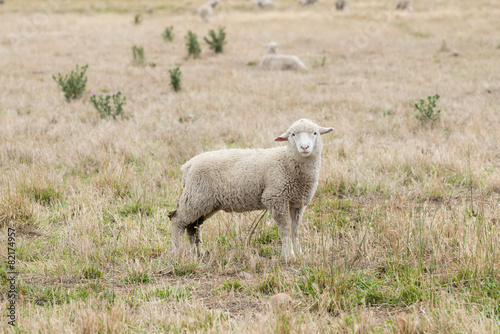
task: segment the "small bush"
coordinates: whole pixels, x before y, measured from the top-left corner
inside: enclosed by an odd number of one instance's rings
[[[174,40],[175,34],[173,32],[173,26],[170,26],[166,28],[162,34],[163,39],[170,42]]]
[[[103,95],[96,96],[94,93],[90,99],[90,100],[99,114],[101,118],[107,118],[111,116],[114,119],[122,115],[123,105],[125,104],[126,98],[124,95],[123,97],[120,91],[115,94],[103,96]]]
[[[209,48],[213,50],[214,50],[215,53],[222,53],[223,51],[223,45],[227,43],[225,40],[226,36],[225,29],[225,27],[219,27],[218,30],[218,34],[216,34],[214,30],[209,30],[209,35],[210,39],[204,36],[204,40],[209,44]]]
[[[316,60],[314,60],[313,66],[314,68],[319,67],[324,67],[326,64],[326,58],[327,60],[326,56],[323,56],[320,62]]]
[[[139,13],[135,15],[134,18],[134,24],[138,24],[137,25],[141,23],[142,23],[142,14]]]
[[[139,47],[135,45],[132,47],[133,57],[133,61],[135,65],[144,65],[145,63],[144,49],[143,47]]]
[[[441,97],[437,93],[436,95],[427,97],[427,101],[422,99],[417,103],[414,104],[415,108],[418,112],[416,117],[422,125],[429,124],[427,123],[433,124],[440,120],[440,116],[441,110],[439,109],[435,109],[437,100]]]
[[[185,37],[186,41],[186,45],[188,52],[188,56],[193,56],[193,58],[199,58],[201,53],[201,49],[196,34],[190,31],[189,30]]]
[[[59,72],[57,79],[55,75],[51,76],[61,88],[63,90],[66,101],[69,102],[73,99],[80,98],[85,90],[87,81],[86,71],[88,67],[88,64],[79,69],[79,65],[76,65],[76,69],[69,74],[68,74],[63,77]]]
[[[181,90],[181,78],[182,72],[181,72],[179,67],[176,67],[176,68],[169,70],[170,76],[170,84],[174,90],[176,92]]]

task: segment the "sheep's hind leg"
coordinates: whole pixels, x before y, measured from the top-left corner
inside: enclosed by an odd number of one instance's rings
[[[177,258],[179,258],[183,252],[183,249],[182,238],[184,234],[185,228],[178,225],[176,219],[172,219],[171,221],[171,225],[172,243],[174,255]]]
[[[198,256],[199,256],[203,254],[203,252],[201,244],[201,233],[200,228],[205,218],[201,217],[198,219],[193,223],[187,226],[186,229],[188,235],[188,239],[192,248]]]
[[[295,253],[299,255],[299,256],[303,256],[303,254],[300,243],[299,236],[299,229],[305,207],[301,207],[303,208],[295,208],[290,210],[291,224],[292,243]]]
[[[291,260],[295,256],[290,235],[290,219],[289,210],[282,206],[274,206],[274,208],[270,209],[271,214],[277,225],[280,236],[282,243],[282,255],[286,261]]]
[[[194,213],[181,212],[180,210],[177,210],[176,214],[171,216],[171,220],[172,242],[174,255],[179,258],[184,251],[184,246],[183,237],[186,230],[188,231],[189,240],[191,245],[196,244],[197,241],[200,242],[199,232],[197,227],[203,222],[203,218],[196,215],[195,217]]]

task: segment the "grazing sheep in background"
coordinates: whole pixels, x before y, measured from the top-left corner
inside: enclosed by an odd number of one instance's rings
[[[183,189],[177,205],[177,209],[169,214],[172,226],[172,238],[174,251],[177,256],[180,250],[182,238],[186,230],[191,245],[199,254],[201,250],[201,240],[200,227],[204,221],[220,210],[228,212],[243,212],[268,209],[277,225],[282,243],[282,256],[287,260],[294,257],[295,253],[302,254],[299,238],[299,228],[306,205],[311,201],[316,190],[320,171],[322,143],[320,135],[331,132],[333,128],[321,127],[306,118],[293,123],[286,132],[275,138],[275,141],[288,141],[287,146],[267,149],[229,149],[203,153],[192,158],[181,167]]]
[[[276,54],[278,49],[278,44],[274,42],[271,42],[266,45],[267,50],[267,54],[263,56],[259,64],[260,68],[271,70],[296,70],[307,71],[307,68],[301,60],[297,56],[293,55],[286,55]]]
[[[299,0],[298,4],[299,3],[302,6],[308,6],[312,5],[318,1],[316,0]]]
[[[348,10],[348,4],[347,0],[336,0],[335,6],[337,11],[341,11]]]
[[[213,13],[213,9],[215,9],[219,3],[219,0],[212,0],[198,8],[198,12],[199,16],[203,19],[204,22],[209,23],[212,15]]]
[[[269,0],[255,0],[255,4],[261,9],[270,8],[270,9],[275,8],[275,3],[273,1]]]
[[[404,10],[413,11],[413,8],[412,1],[408,0],[397,0],[396,7],[396,9],[400,10]]]

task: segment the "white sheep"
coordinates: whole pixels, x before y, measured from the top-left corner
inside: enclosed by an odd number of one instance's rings
[[[413,7],[412,2],[411,0],[397,0],[396,3],[396,9],[403,10],[413,11]]]
[[[335,6],[337,11],[347,11],[348,9],[348,1],[346,0],[336,0]]]
[[[322,127],[307,119],[302,119],[293,123],[286,132],[275,138],[275,141],[288,141],[287,146],[265,149],[229,149],[203,153],[192,158],[181,167],[183,189],[177,205],[177,209],[169,214],[172,226],[172,237],[174,252],[178,256],[181,245],[181,240],[186,229],[191,246],[199,253],[201,252],[201,242],[200,225],[219,210],[230,212],[243,212],[268,209],[278,228],[282,244],[282,256],[287,260],[302,252],[299,239],[299,228],[304,210],[313,197],[317,187],[320,169],[322,144],[320,135],[331,132],[333,128]]]
[[[293,55],[286,55],[276,54],[278,50],[278,44],[274,42],[271,42],[266,45],[267,50],[267,54],[263,56],[259,64],[260,68],[271,70],[296,70],[307,71],[307,68],[301,60],[297,56]]]
[[[302,6],[309,6],[314,4],[318,1],[316,0],[299,0],[298,3]]]
[[[275,3],[271,0],[255,0],[255,2],[254,2],[259,8],[263,9],[270,8],[270,9],[275,8]]]
[[[213,13],[213,9],[215,9],[219,3],[220,0],[210,0],[210,1],[204,4],[198,8],[198,15],[202,18],[204,22],[209,23],[212,15]]]

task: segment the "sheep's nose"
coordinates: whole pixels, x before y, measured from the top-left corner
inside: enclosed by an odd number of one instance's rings
[[[301,148],[305,151],[310,147],[307,145],[305,146],[301,146]]]

